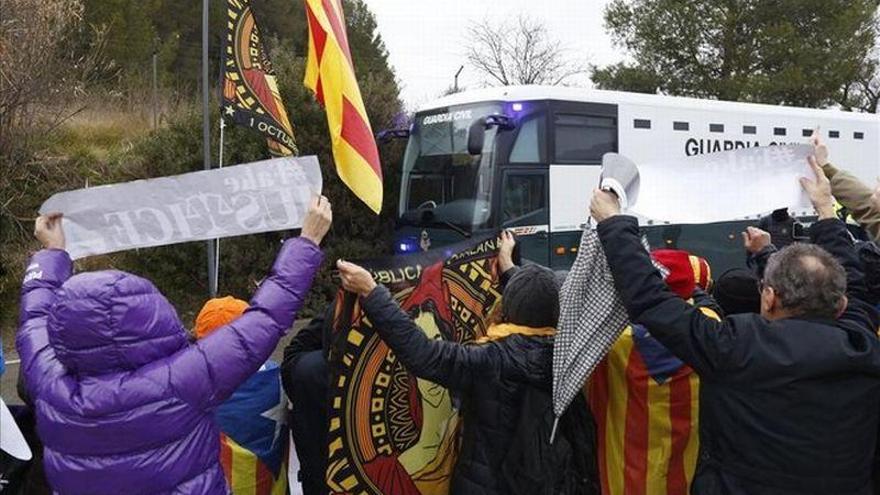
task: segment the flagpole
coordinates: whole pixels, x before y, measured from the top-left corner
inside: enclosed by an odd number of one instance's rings
[[[205,170],[211,170],[210,129],[209,90],[210,85],[209,78],[209,0],[203,0],[202,5],[202,75],[203,131],[203,162]],[[208,240],[207,246],[208,287],[210,297],[216,297],[217,291],[217,285],[215,267],[216,261],[215,240]]]
[[[219,139],[218,168],[223,168],[224,162],[224,143],[225,119],[221,116],[219,123],[220,130]],[[215,294],[219,289],[220,254],[220,240],[219,238],[215,240],[215,261],[214,270]]]

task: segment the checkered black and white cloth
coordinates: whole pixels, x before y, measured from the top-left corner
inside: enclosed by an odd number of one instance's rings
[[[617,293],[602,245],[595,230],[587,226],[583,234],[577,257],[560,291],[560,314],[553,355],[553,394],[554,412],[557,417],[561,416],[577,393],[581,390],[586,380],[600,362],[629,323],[627,313]],[[655,263],[664,277],[668,274],[665,268]]]

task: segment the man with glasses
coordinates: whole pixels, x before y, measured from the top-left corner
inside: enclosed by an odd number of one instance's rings
[[[793,244],[770,256],[763,277],[760,314],[737,314],[719,322],[707,317],[668,291],[641,244],[636,218],[621,215],[618,201],[612,193],[596,190],[590,207],[618,290],[633,322],[650,328],[655,337],[701,376],[700,455],[691,493],[704,494],[871,494],[871,478],[880,409],[880,344],[875,333],[880,318],[867,292],[860,263],[844,224],[835,215],[829,183],[814,159],[810,159],[815,179],[801,179],[802,186],[809,195],[820,219],[810,229],[812,244]]]

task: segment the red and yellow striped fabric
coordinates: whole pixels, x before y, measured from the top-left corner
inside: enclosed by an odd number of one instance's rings
[[[587,386],[588,399],[597,424],[599,468],[603,494],[611,495],[688,495],[698,457],[699,379],[693,370],[673,356],[642,327],[628,327],[612,347],[608,355],[594,372]],[[717,313],[702,307],[704,313],[717,319]]]
[[[309,31],[309,49],[304,84],[315,92],[316,98],[325,108],[332,141],[332,148],[337,171],[345,184],[365,203],[378,214],[381,210],[383,195],[382,173],[377,148],[355,75],[348,43],[341,0],[306,0],[305,5]]]
[[[226,435],[221,433],[220,444],[220,461],[230,489],[234,495],[283,495],[287,493],[287,478],[286,467],[280,470],[278,480],[274,479],[272,473],[266,465],[251,451],[242,447]]]
[[[713,283],[711,268],[707,261],[703,258],[695,255],[689,255],[688,258],[694,274],[695,283],[701,288],[706,291],[710,291]]]

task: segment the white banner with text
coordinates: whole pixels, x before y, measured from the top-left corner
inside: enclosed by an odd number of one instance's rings
[[[313,196],[320,193],[322,188],[321,171],[316,156],[280,158],[174,176],[107,185],[57,193],[48,199],[40,208],[40,213],[62,212],[68,254],[74,259],[132,249],[266,232],[300,228]]]
[[[781,145],[742,149],[685,158],[667,159],[635,164],[624,156],[611,153],[604,155],[601,187],[615,190],[625,211],[657,223],[686,224],[701,224],[755,218],[781,208],[789,208],[792,215],[812,214],[812,207],[798,180],[802,177],[815,178],[806,158],[814,153],[811,145]]]

